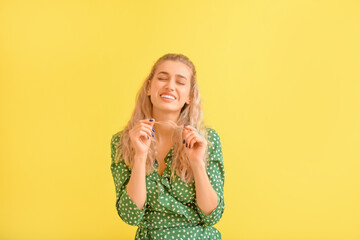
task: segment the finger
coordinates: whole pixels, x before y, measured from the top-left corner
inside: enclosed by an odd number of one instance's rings
[[[151,137],[155,137],[155,130],[150,126],[146,124],[143,124],[142,127],[142,129],[146,130],[146,131],[148,134],[148,139]]]
[[[146,139],[150,139],[149,138],[151,135],[150,131],[148,131],[150,130],[144,127],[146,126],[138,125],[135,130],[136,133],[138,138],[140,138],[142,136],[146,138]]]
[[[145,123],[151,126],[153,126],[155,122],[155,119],[151,118],[153,119],[147,119],[139,120],[138,124],[139,123]],[[151,120],[153,121],[150,121]]]
[[[187,125],[183,127],[186,129],[191,130],[197,130],[195,128],[189,125]]]
[[[144,119],[146,120],[140,120],[138,123],[138,125],[144,126],[148,128],[150,131],[150,135],[148,136],[154,135],[155,133],[155,129],[153,127],[155,121],[154,119],[151,119],[154,120],[154,121],[151,122],[147,120],[149,119]]]
[[[199,140],[197,134],[195,133],[193,133],[188,137],[189,141],[189,148],[193,147],[194,144]]]
[[[146,137],[144,138],[150,139],[149,135],[148,135],[147,131],[141,130],[140,130],[138,134],[140,135],[138,135],[140,139],[140,137]]]
[[[151,131],[150,129],[151,127],[145,124],[141,124],[137,126],[136,131],[138,133],[138,137],[143,136],[148,139],[150,139],[150,137],[152,137]]]
[[[192,131],[190,131],[186,129],[185,129],[183,133],[183,137],[184,141],[183,142],[186,148],[187,146],[188,148],[189,141],[188,137],[190,136],[191,132]]]
[[[155,134],[155,130],[152,126],[145,123],[141,123],[141,126],[147,129],[148,131],[149,129],[150,135],[154,135]]]

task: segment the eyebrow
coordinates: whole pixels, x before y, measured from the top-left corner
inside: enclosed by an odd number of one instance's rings
[[[186,79],[188,79],[184,76],[179,74],[176,74],[176,76]],[[163,71],[158,73],[159,74],[163,73],[164,74],[169,75],[169,73]]]

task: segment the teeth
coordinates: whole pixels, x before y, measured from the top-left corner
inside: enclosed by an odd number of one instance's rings
[[[171,96],[167,95],[161,95],[161,97],[172,99],[174,100],[175,98]]]

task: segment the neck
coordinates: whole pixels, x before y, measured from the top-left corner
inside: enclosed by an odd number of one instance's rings
[[[159,143],[161,143],[172,142],[171,137],[174,131],[173,127],[171,125],[165,124],[157,124],[155,123],[154,127],[155,131],[155,136]],[[177,123],[179,116],[179,114],[177,113],[168,113],[156,114],[154,111],[153,116],[153,118],[155,118],[156,123],[157,122],[170,120],[176,123]]]

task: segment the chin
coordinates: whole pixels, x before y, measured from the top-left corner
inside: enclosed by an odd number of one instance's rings
[[[168,107],[164,106],[158,107],[158,109],[162,111],[167,111],[176,112],[181,110],[181,108],[178,108],[181,106],[173,106],[169,107],[168,105]]]

